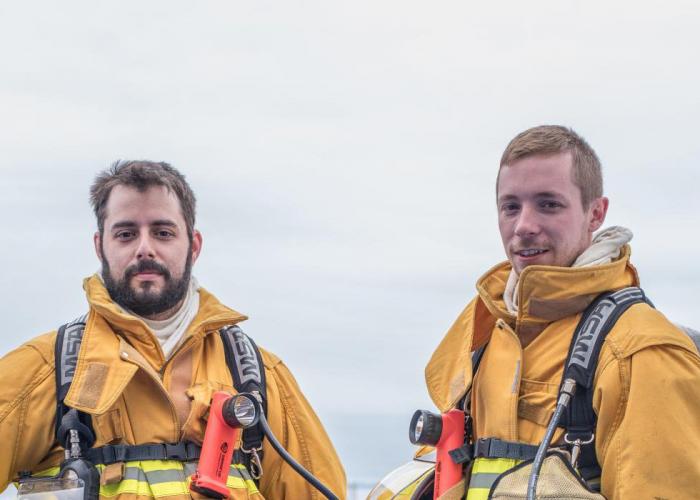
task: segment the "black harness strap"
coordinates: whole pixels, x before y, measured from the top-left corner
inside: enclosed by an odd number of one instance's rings
[[[63,417],[71,410],[65,405],[64,400],[69,390],[74,376],[86,321],[88,315],[84,315],[68,323],[63,325],[58,329],[56,341],[55,354],[56,400],[55,436],[61,445],[65,446],[61,429]],[[90,415],[78,411],[78,420],[94,434]]]
[[[593,383],[603,343],[619,318],[634,304],[645,303],[654,306],[639,287],[630,287],[613,292],[608,292],[600,295],[588,306],[576,328],[565,365],[563,380],[571,377],[577,382],[577,387],[566,412],[558,424],[566,430],[565,439],[567,444],[580,447],[580,455],[578,461],[578,468],[582,477],[587,480],[600,476],[601,470],[595,452],[595,431],[597,418],[593,409]]]
[[[505,441],[495,438],[478,439],[474,444],[474,457],[477,458],[481,457],[486,458],[504,458],[522,460],[529,460],[534,458],[537,452],[538,446],[522,443]]]
[[[237,326],[223,327],[219,332],[223,341],[226,362],[233,379],[233,384],[238,392],[257,392],[260,396],[263,408],[267,416],[267,399],[265,373],[261,355],[255,343]],[[61,431],[63,418],[72,409],[64,404],[64,400],[70,388],[74,375],[86,322],[87,314],[58,328],[55,349],[56,385],[56,414],[55,431],[58,442],[63,446]],[[86,450],[86,457],[94,464],[108,464],[127,461],[150,460],[169,460],[192,461],[198,460],[202,448],[190,442],[162,443],[136,445],[108,445]],[[261,476],[260,463],[256,463],[251,455],[258,456],[258,461],[262,460],[262,442],[264,437],[263,428],[259,425],[243,430],[242,440],[244,451],[234,455],[236,463],[243,463],[256,480]],[[95,436],[90,415],[74,410],[82,424]]]
[[[600,295],[586,308],[574,333],[565,365],[562,381],[567,378],[573,378],[578,386],[565,413],[558,424],[566,430],[565,439],[567,444],[572,447],[576,446],[580,448],[578,463],[579,473],[586,481],[600,477],[601,471],[595,452],[595,431],[597,420],[593,407],[593,384],[600,353],[606,337],[620,317],[634,304],[643,303],[655,307],[639,287],[630,287],[613,292],[607,292]],[[465,451],[464,455],[480,456],[492,458],[519,458],[525,460],[536,447],[525,445],[521,448],[516,444],[491,438],[477,440],[472,450]],[[472,368],[475,375],[488,343],[472,352]],[[460,404],[466,409],[468,393]]]
[[[248,337],[237,325],[221,328],[220,333],[224,345],[227,364],[231,373],[235,388],[239,392],[256,393],[260,395],[263,410],[267,418],[266,382],[264,367],[260,352],[253,340]],[[255,426],[244,429],[242,436],[242,450],[244,457],[244,464],[254,478],[258,479],[262,475],[261,463],[263,455],[262,446],[264,435],[262,425],[259,421]]]
[[[182,442],[178,443],[160,443],[137,445],[108,445],[97,448],[89,449],[86,453],[87,459],[94,464],[102,464],[107,465],[120,462],[147,460],[164,460],[195,461],[200,458],[201,447],[191,442]]]

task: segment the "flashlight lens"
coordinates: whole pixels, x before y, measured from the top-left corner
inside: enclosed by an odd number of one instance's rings
[[[420,442],[420,438],[423,431],[424,423],[424,416],[422,413],[416,422],[416,423],[413,430],[414,436],[414,437],[413,441],[417,443]]]
[[[248,396],[238,396],[233,403],[233,410],[237,420],[239,421],[242,427],[246,428],[254,424],[257,419],[257,414],[254,402]]]
[[[241,393],[226,400],[223,405],[222,412],[222,416],[224,420],[229,426],[239,428],[245,428],[250,427],[256,424],[259,418],[260,407],[258,402],[255,400],[253,395],[246,393]]]
[[[412,444],[421,445],[426,445],[435,446],[440,439],[442,431],[442,416],[423,410],[417,410],[413,416],[409,428],[409,439]]]

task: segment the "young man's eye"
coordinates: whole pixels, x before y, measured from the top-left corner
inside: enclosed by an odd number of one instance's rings
[[[158,230],[160,231],[156,231],[156,236],[160,238],[170,238],[174,236],[174,234],[172,231],[164,230]]]
[[[501,206],[501,211],[506,214],[511,214],[516,212],[519,208],[518,204],[512,203],[506,203]]]
[[[541,203],[541,207],[548,210],[555,210],[561,207],[562,206],[559,202],[553,201],[545,201]]]

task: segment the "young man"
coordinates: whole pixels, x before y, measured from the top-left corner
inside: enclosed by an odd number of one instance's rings
[[[538,445],[553,412],[573,333],[585,308],[601,293],[639,285],[638,273],[629,261],[631,232],[617,226],[592,235],[603,226],[609,200],[603,196],[600,164],[592,148],[572,130],[557,126],[539,126],[521,133],[510,142],[502,157],[496,188],[499,228],[508,261],[491,268],[477,283],[477,297],[469,303],[436,350],[426,369],[427,386],[433,400],[442,412],[468,402],[473,419],[473,438]],[[595,376],[591,406],[596,415],[593,452],[600,467],[600,492],[608,499],[655,498],[659,499],[692,498],[700,491],[700,425],[700,356],[691,340],[650,305],[642,303],[631,306],[619,319],[603,344]],[[468,499],[487,498],[490,487],[502,470],[472,471]],[[486,345],[476,375],[472,376],[472,351]],[[560,427],[554,435],[554,442],[562,445],[564,431]]]
[[[202,236],[195,228],[195,198],[183,175],[166,163],[118,162],[98,176],[90,192],[99,230],[94,235],[95,251],[102,264],[102,272],[84,280],[89,308],[77,362],[65,404],[88,416],[96,438],[93,448],[154,443],[202,443],[211,398],[214,391],[236,392],[220,330],[247,318],[222,304],[196,282],[190,271],[202,251]],[[55,438],[56,399],[55,356],[56,331],[30,341],[0,360],[3,382],[0,393],[0,492],[20,474],[55,470],[65,453]],[[261,349],[266,384],[267,418],[273,432],[295,459],[338,495],[345,495],[345,474],[326,432],[286,366],[274,355]],[[117,461],[102,469],[102,496],[189,498],[186,479],[193,466],[177,453],[172,456]],[[231,468],[228,484],[233,498],[320,498],[320,494],[282,460],[264,439],[261,468],[256,466],[253,454],[248,453],[250,465]]]

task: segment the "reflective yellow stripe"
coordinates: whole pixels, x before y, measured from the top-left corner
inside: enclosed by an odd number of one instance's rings
[[[504,458],[482,458],[484,457],[475,459],[472,469],[472,475],[483,473],[503,473],[521,462],[520,460]]]
[[[183,495],[189,496],[189,487],[191,480],[191,476],[185,472],[184,464],[177,461],[151,460],[129,462],[125,463],[125,477],[119,483],[111,485],[101,485],[100,490],[100,495],[106,497],[114,497],[121,494],[133,494],[141,496],[160,497]],[[227,487],[236,490],[247,490],[249,494],[258,493],[257,487],[245,468],[242,464],[232,464],[227,479]],[[104,465],[96,466],[100,472],[104,469]]]
[[[184,470],[183,463],[178,461],[170,460],[147,460],[139,462],[126,462],[127,467],[131,464],[140,464],[140,468],[146,472],[156,471],[163,470],[177,470],[182,471]]]
[[[32,473],[32,477],[49,477],[57,475],[60,471],[60,467],[56,466],[39,472],[37,473]]]
[[[167,460],[151,460],[147,461],[133,461],[125,463],[125,476],[119,483],[108,485],[100,485],[100,496],[113,497],[122,494],[132,494],[143,496],[159,497],[189,494],[188,485],[185,479],[183,464],[177,461]],[[98,471],[102,472],[104,465],[97,465]]]
[[[476,459],[472,466],[469,488],[467,493],[466,500],[487,500],[491,487],[499,475],[509,470],[521,462],[521,460],[502,458],[485,458],[481,457]]]
[[[182,462],[171,460],[146,460],[142,461],[132,461],[124,463],[124,478],[116,484],[100,485],[100,496],[111,498],[123,494],[131,494],[155,498],[180,495],[189,496],[189,485],[191,481],[191,475],[185,471],[185,466]],[[234,490],[247,490],[250,495],[260,492],[244,465],[240,464],[232,464],[227,479],[227,487]],[[48,477],[58,475],[60,467],[54,467],[32,475],[35,477]],[[100,465],[95,466],[101,474],[106,465]],[[187,464],[188,469],[195,468],[194,464]]]
[[[256,485],[243,464],[232,464],[229,473],[227,480],[227,487],[234,489],[247,489],[250,494],[259,492]]]

